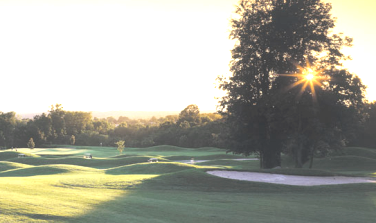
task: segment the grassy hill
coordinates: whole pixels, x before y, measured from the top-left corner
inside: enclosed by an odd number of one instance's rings
[[[212,223],[256,222],[373,222],[376,217],[376,184],[357,184],[304,187],[232,180],[209,175],[205,171],[209,169],[222,169],[246,171],[259,171],[259,160],[233,160],[241,157],[229,154],[217,148],[201,148],[197,149],[168,146],[158,146],[147,148],[127,148],[124,155],[119,155],[115,148],[105,147],[78,147],[35,149],[19,149],[19,151],[0,151],[0,222],[147,222],[159,222],[163,223],[184,222]],[[359,176],[376,176],[374,150],[366,148],[353,148],[345,148],[344,154],[314,160],[314,169],[298,169],[286,168],[261,171],[266,172],[300,175],[329,176],[348,174]],[[177,162],[192,159],[205,161],[194,165]],[[82,155],[88,151],[94,155],[94,159],[83,159]],[[157,163],[145,162],[151,157],[156,157],[161,161]],[[291,159],[283,158],[284,166],[290,167]],[[26,158],[17,158],[19,152],[28,153]]]

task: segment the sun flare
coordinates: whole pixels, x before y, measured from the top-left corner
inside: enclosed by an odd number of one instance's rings
[[[306,73],[304,78],[309,81],[311,81],[315,79],[315,75],[313,71],[312,70],[308,70],[307,73]]]
[[[307,89],[309,84],[310,92],[314,101],[318,100],[316,94],[315,89],[315,85],[318,86],[322,86],[322,83],[319,81],[326,78],[321,74],[325,69],[318,70],[317,68],[313,67],[308,63],[307,63],[306,67],[303,67],[299,65],[296,65],[297,69],[301,72],[300,73],[288,74],[281,74],[281,76],[289,76],[296,77],[297,81],[289,86],[288,86],[286,90],[289,90],[299,85],[302,85],[301,89],[298,95],[299,98]]]

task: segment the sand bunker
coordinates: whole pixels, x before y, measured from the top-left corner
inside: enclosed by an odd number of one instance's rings
[[[189,164],[196,163],[200,163],[210,161],[212,160],[193,160],[193,163],[192,160],[177,160],[179,161],[174,161],[177,162],[185,163]],[[239,158],[237,159],[229,159],[231,160],[240,161],[255,160],[260,160],[257,158]],[[227,159],[222,159],[225,160]]]
[[[261,173],[249,172],[231,171],[217,170],[212,171],[207,171],[208,174],[214,175],[220,177],[231,179],[250,181],[280,184],[302,186],[309,186],[326,185],[341,184],[364,183],[376,183],[376,179],[361,177],[345,177],[339,176],[327,177],[305,176],[298,176],[277,174]]]

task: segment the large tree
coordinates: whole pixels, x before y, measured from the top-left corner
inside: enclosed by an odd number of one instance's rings
[[[248,155],[252,153],[259,153],[261,167],[268,168],[281,165],[280,156],[283,146],[288,141],[298,145],[294,152],[296,157],[300,157],[297,161],[297,166],[301,166],[301,158],[308,155],[302,155],[305,147],[311,147],[312,143],[303,145],[303,137],[307,141],[316,142],[324,137],[316,133],[324,132],[324,128],[334,134],[334,130],[344,126],[341,121],[334,123],[324,117],[329,114],[321,110],[320,103],[317,99],[324,95],[331,96],[333,105],[337,107],[336,113],[340,109],[350,110],[357,107],[361,102],[363,95],[362,91],[363,87],[358,79],[346,71],[339,70],[342,60],[348,59],[341,51],[342,47],[351,45],[353,39],[330,33],[336,21],[330,16],[331,4],[316,0],[241,0],[236,9],[237,17],[231,21],[232,29],[230,36],[236,43],[232,51],[232,59],[230,63],[230,70],[233,75],[228,79],[223,77],[219,77],[219,87],[227,93],[220,102],[221,111],[226,115],[229,128],[229,150],[233,152]],[[321,75],[319,80],[304,77],[303,73],[308,73],[311,69],[316,71],[315,75]]]

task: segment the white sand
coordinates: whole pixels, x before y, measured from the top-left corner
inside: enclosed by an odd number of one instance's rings
[[[257,158],[239,158],[237,159],[229,159],[232,160],[239,161],[254,160],[260,160]],[[186,163],[190,164],[193,162],[190,160],[176,160],[178,161],[174,161],[177,162]],[[194,163],[200,163],[210,161],[212,160],[194,160]],[[224,160],[228,160],[226,159],[221,159]]]
[[[286,175],[278,174],[248,172],[232,171],[218,170],[212,171],[207,171],[208,174],[214,175],[220,177],[231,179],[250,181],[280,184],[291,185],[304,186],[327,185],[340,184],[363,183],[376,183],[376,178],[372,179],[373,178],[357,177],[344,177],[340,176],[330,177],[301,176]]]

